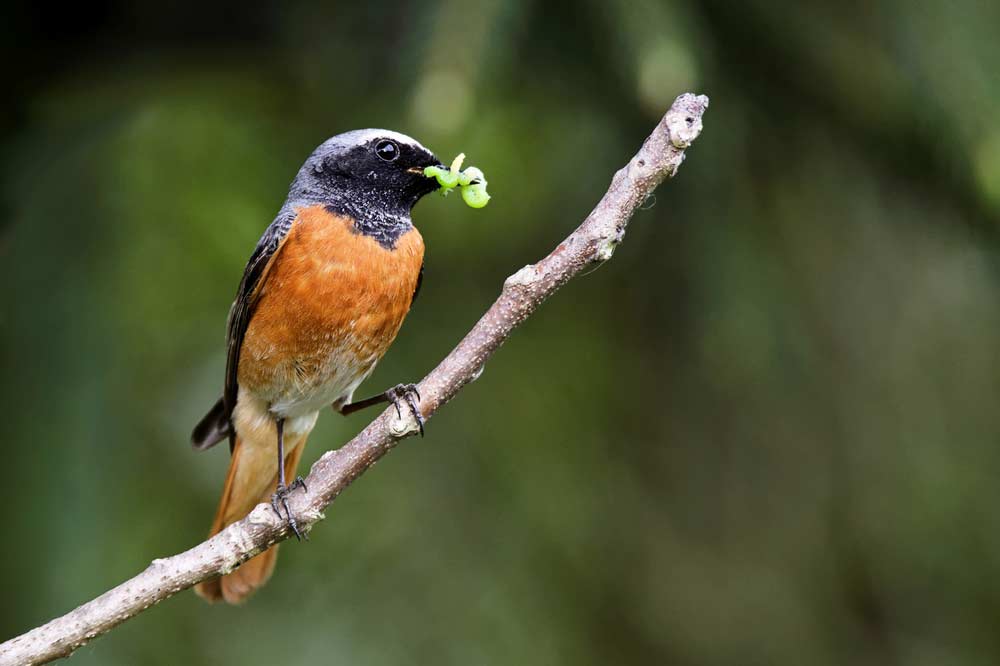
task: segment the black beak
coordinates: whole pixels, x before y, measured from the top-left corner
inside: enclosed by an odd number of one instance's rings
[[[419,196],[438,190],[440,186],[435,178],[429,178],[425,176],[424,171],[427,167],[434,166],[445,169],[450,168],[441,163],[437,157],[432,154],[423,166],[416,166],[406,169],[406,172],[415,176],[420,176],[416,180],[416,186],[419,191]]]
[[[432,166],[448,169],[449,167],[440,162],[440,161],[437,157],[432,155],[430,161],[426,164],[422,166],[416,166],[408,168],[406,172],[413,174],[418,174],[423,175],[425,168]]]

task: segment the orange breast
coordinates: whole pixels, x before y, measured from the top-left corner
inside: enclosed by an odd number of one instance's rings
[[[393,341],[410,306],[423,260],[424,245],[418,230],[412,229],[400,237],[391,251],[373,239],[356,231],[352,220],[331,214],[320,205],[298,210],[298,215],[268,272],[242,346],[238,370],[239,385],[272,405],[272,411],[292,416],[314,410],[350,394],[371,370]]]

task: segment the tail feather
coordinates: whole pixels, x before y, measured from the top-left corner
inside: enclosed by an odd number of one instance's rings
[[[232,453],[230,465],[220,501],[209,535],[213,536],[229,525],[243,518],[259,503],[269,501],[277,486],[277,475],[274,471],[269,475],[265,472],[268,461],[274,466],[274,448],[248,446],[238,437]],[[273,573],[279,545],[275,545],[244,563],[232,573],[199,583],[194,588],[198,595],[210,602],[222,600],[230,604],[241,604],[258,588],[264,585]],[[286,479],[293,479],[304,447],[305,435],[296,441],[289,439],[285,441],[287,451],[284,462]]]

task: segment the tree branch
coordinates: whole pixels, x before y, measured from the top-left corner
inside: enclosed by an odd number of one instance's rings
[[[485,362],[519,325],[551,294],[586,267],[608,260],[622,238],[631,216],[661,182],[676,173],[685,156],[684,151],[699,134],[708,97],[686,94],[680,95],[631,161],[615,174],[607,192],[583,223],[545,258],[516,272],[506,280],[499,298],[460,343],[419,385],[421,412],[428,418],[482,372]],[[271,545],[291,536],[285,524],[267,504],[260,504],[246,517],[212,538],[176,556],[154,560],[143,572],[65,615],[0,645],[0,666],[41,663],[70,655],[74,650],[157,603],[207,578],[228,573]],[[324,517],[322,511],[354,480],[404,438],[417,432],[416,424],[410,413],[398,418],[390,407],[341,449],[326,452],[312,468],[306,480],[309,492],[293,494],[289,505],[301,528],[307,530]]]

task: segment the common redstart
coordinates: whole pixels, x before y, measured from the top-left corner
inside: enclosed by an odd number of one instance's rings
[[[210,536],[246,516],[256,504],[268,501],[299,538],[301,533],[287,506],[287,495],[304,484],[295,471],[307,438],[326,404],[343,415],[387,401],[411,410],[423,431],[414,384],[401,384],[369,399],[352,402],[354,391],[367,378],[395,338],[421,284],[424,244],[410,217],[417,200],[438,188],[436,180],[423,176],[426,166],[443,166],[432,153],[408,135],[371,128],[339,134],[320,145],[306,161],[291,184],[286,201],[250,256],[228,317],[227,360],[223,395],[191,433],[194,449],[204,450],[228,437],[232,456]],[[196,585],[197,594],[210,601],[241,602],[270,578],[277,555],[277,544],[229,574]]]

